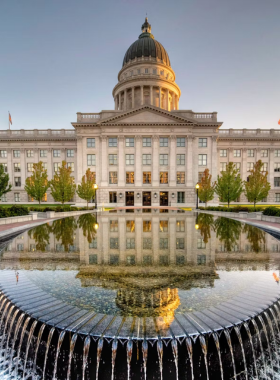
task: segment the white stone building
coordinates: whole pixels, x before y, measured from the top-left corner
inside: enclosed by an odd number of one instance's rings
[[[280,130],[219,130],[222,124],[217,118],[217,112],[194,112],[190,110],[179,110],[180,87],[175,83],[175,74],[171,67],[167,52],[160,43],[156,41],[151,33],[151,27],[146,18],[139,38],[129,48],[124,56],[123,65],[118,75],[118,82],[112,91],[116,109],[102,111],[98,113],[77,113],[77,121],[72,123],[74,130],[36,130],[0,131],[0,163],[5,165],[14,189],[1,202],[16,202],[27,203],[28,197],[24,190],[25,179],[31,174],[32,164],[43,160],[50,179],[63,159],[73,168],[73,174],[78,184],[88,167],[96,173],[96,182],[99,187],[97,196],[99,204],[106,206],[141,205],[147,206],[168,205],[194,206],[196,197],[195,185],[203,171],[208,168],[214,180],[229,161],[236,162],[245,181],[255,161],[261,159],[269,173],[269,178],[272,187],[267,202],[271,203],[280,202]],[[47,193],[45,201],[53,203],[51,196]],[[76,195],[76,203],[84,203]],[[247,202],[241,196],[240,202]],[[218,203],[216,198],[212,203]]]

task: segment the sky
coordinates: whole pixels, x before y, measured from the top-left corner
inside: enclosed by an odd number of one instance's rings
[[[218,120],[223,122],[223,128],[246,128],[279,129],[280,107],[280,0],[153,0],[0,0],[0,129],[8,129],[8,110],[13,120],[12,129],[49,129],[72,128],[71,123],[76,121],[76,112],[97,112],[114,108],[112,93],[126,50],[139,36],[146,14],[152,26],[152,33],[168,52],[178,85],[181,89],[180,108],[201,112],[218,112]]]

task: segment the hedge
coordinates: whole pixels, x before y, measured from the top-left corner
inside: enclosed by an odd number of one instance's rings
[[[264,215],[273,216],[280,216],[280,209],[276,207],[270,206],[272,207],[269,207],[265,208],[265,209],[263,213]]]
[[[0,207],[0,218],[4,218],[17,216],[21,216],[28,215],[29,213],[29,211],[27,207],[18,205],[19,206],[15,205],[8,208]]]
[[[199,207],[200,210],[214,211],[233,212],[259,212],[264,210],[264,208],[262,207],[257,207],[255,208],[252,206],[245,207],[243,206],[230,207],[230,208],[222,206],[213,207],[215,206],[210,206],[208,207]],[[279,208],[278,210],[280,211]]]
[[[87,208],[85,207],[72,207],[69,205],[66,205],[62,206],[58,206],[50,207],[46,206],[45,208],[33,206],[29,207],[30,212],[31,211],[44,212],[50,211],[59,212],[61,212],[78,211],[87,210]],[[88,210],[93,210],[94,208],[92,207]]]

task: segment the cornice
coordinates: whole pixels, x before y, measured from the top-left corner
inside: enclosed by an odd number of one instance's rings
[[[222,137],[218,136],[218,140],[223,141],[241,141],[239,142],[246,141],[259,141],[257,142],[264,141],[280,141],[280,136],[277,136],[273,135],[275,136],[270,136],[268,137],[264,136],[246,137],[248,136],[236,137],[228,137],[230,136],[224,137],[224,136]]]
[[[73,137],[68,137],[62,136],[64,137],[58,137],[54,138],[54,137],[43,138],[38,136],[36,137],[13,137],[2,137],[1,135],[1,141],[9,141],[13,142],[18,141],[18,142],[29,141],[34,141],[38,142],[43,141],[74,141],[74,143],[77,139],[77,136]]]

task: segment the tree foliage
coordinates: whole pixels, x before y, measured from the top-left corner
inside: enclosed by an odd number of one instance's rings
[[[249,172],[251,173],[248,178],[248,182],[244,182],[244,186],[245,190],[244,192],[249,202],[253,202],[255,208],[256,203],[267,197],[268,194],[271,187],[270,184],[267,179],[268,173],[267,171],[263,172],[262,170],[263,164],[261,160],[260,160],[255,163],[254,168]]]
[[[198,226],[198,228],[205,244],[207,244],[209,239],[211,239],[211,229],[213,229],[214,225],[214,219],[213,215],[201,213],[199,213],[197,217],[196,223]]]
[[[33,164],[33,172],[31,176],[27,178],[26,179],[25,186],[25,190],[29,196],[33,198],[39,202],[39,204],[40,204],[50,185],[48,179],[47,170],[43,168],[43,164],[40,160],[40,162],[36,164]]]
[[[234,201],[239,198],[239,197],[243,191],[243,183],[238,170],[235,167],[234,162],[229,162],[226,166],[226,170],[222,172],[220,176],[218,175],[217,179],[217,183],[215,189],[215,191],[219,197],[220,202],[227,202],[229,207],[230,202]]]
[[[242,229],[242,224],[238,221],[227,218],[220,217],[215,220],[215,223],[216,235],[222,244],[224,244],[225,249],[227,252],[231,252],[239,240],[241,231]]]
[[[82,216],[81,214],[78,220],[78,224],[79,228],[82,228],[83,234],[87,239],[88,243],[90,243],[94,240],[96,233],[95,226],[96,222],[96,218],[95,215],[91,214],[83,214]]]
[[[198,195],[200,200],[205,203],[206,208],[207,206],[207,202],[212,200],[214,197],[216,183],[214,181],[212,184],[212,175],[210,175],[209,170],[210,169],[205,169],[205,170],[202,177],[200,182],[199,183]]]
[[[258,228],[248,224],[244,224],[243,232],[247,234],[247,239],[250,244],[253,251],[253,252],[258,253],[265,250],[264,249],[266,241],[266,233],[262,230]]]
[[[69,247],[70,245],[74,245],[75,238],[74,236],[76,228],[77,230],[77,225],[76,221],[74,217],[69,217],[65,218],[53,221],[51,228],[51,230],[54,235],[56,240],[61,242],[61,243],[64,247],[64,251],[69,251]]]
[[[9,175],[4,171],[4,167],[1,163],[0,165],[0,198],[5,194],[11,191],[13,185],[9,184]]]
[[[36,251],[40,251],[45,252],[46,248],[49,243],[51,228],[48,223],[44,224],[36,227],[29,231],[28,232],[29,237],[35,240]]]
[[[88,203],[95,195],[95,191],[94,187],[95,181],[95,176],[93,172],[92,173],[90,169],[87,169],[86,173],[82,178],[81,185],[78,185],[77,193],[80,198],[86,200],[87,202],[87,209],[88,207]]]
[[[63,204],[70,201],[73,197],[74,196],[76,187],[74,178],[71,175],[72,171],[71,167],[67,168],[66,166],[66,162],[62,160],[62,165],[58,170],[58,171],[50,182],[51,191],[51,195],[52,195],[55,201],[60,202]]]

